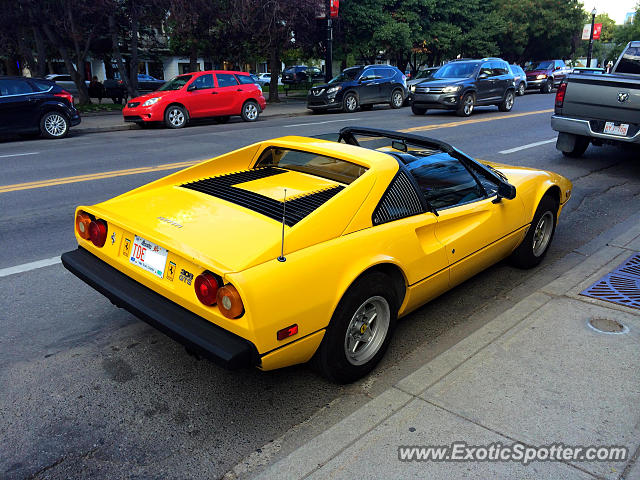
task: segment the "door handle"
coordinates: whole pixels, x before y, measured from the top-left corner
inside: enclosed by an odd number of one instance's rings
[[[243,90],[239,88],[235,91],[241,92]]]
[[[215,95],[219,93],[215,91],[214,91],[213,90],[212,95]]]

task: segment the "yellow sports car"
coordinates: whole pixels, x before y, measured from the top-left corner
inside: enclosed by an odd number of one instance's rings
[[[446,143],[419,136],[369,128],[346,127],[333,140],[290,136],[261,142],[206,161],[99,204],[78,207],[74,223],[79,249],[61,255],[65,267],[111,300],[198,353],[228,367],[254,366],[268,370],[310,361],[330,380],[345,383],[366,375],[382,357],[390,341],[397,319],[507,256],[516,266],[527,268],[539,264],[549,248],[560,212],[571,195],[571,181],[552,172],[476,161]]]

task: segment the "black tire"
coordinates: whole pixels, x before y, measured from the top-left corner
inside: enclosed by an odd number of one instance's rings
[[[512,109],[515,102],[515,94],[513,90],[507,90],[502,101],[498,106],[499,111],[504,112],[508,112]]]
[[[253,100],[248,100],[243,104],[241,112],[241,117],[243,121],[248,122],[253,122],[257,120],[260,113],[260,109],[258,104]]]
[[[343,111],[347,113],[352,113],[358,110],[359,104],[357,96],[353,93],[348,93],[343,100]]]
[[[541,200],[537,208],[528,231],[520,245],[514,250],[509,259],[510,263],[518,268],[527,269],[532,268],[540,264],[547,253],[553,239],[557,220],[558,204],[556,200],[547,194]],[[540,225],[543,218],[551,224]],[[541,228],[546,231],[542,232],[545,237],[541,243]],[[547,233],[546,228],[550,229]]]
[[[218,124],[225,124],[229,122],[230,118],[230,116],[218,116],[220,117],[215,117],[214,121]]]
[[[564,156],[572,158],[579,158],[584,154],[590,143],[589,137],[580,136],[576,136],[575,144],[573,150],[567,152],[565,151],[562,152]]]
[[[40,124],[40,131],[42,136],[49,139],[56,139],[63,138],[68,135],[70,125],[69,120],[65,114],[57,111],[51,111],[46,113],[41,117]]]
[[[470,92],[465,94],[461,100],[456,112],[457,115],[463,117],[469,117],[472,113],[474,109],[475,105],[475,97],[473,93]]]
[[[363,277],[354,283],[346,292],[336,308],[320,346],[312,360],[313,367],[326,378],[337,383],[350,383],[368,374],[376,365],[384,355],[393,334],[397,317],[398,303],[392,291],[390,278],[382,273],[374,272]],[[375,327],[373,320],[369,331],[355,313],[365,311],[373,306],[377,315]],[[347,347],[350,349],[355,336],[371,335],[371,331],[375,331],[368,341],[360,342],[355,339],[354,353],[347,355]],[[358,361],[358,355],[364,355]],[[376,333],[382,336],[376,338]],[[388,312],[388,322],[386,317]]]
[[[552,92],[553,88],[553,81],[552,79],[548,79],[541,87],[541,93],[546,94],[548,94]]]
[[[519,96],[523,96],[525,93],[526,89],[525,84],[524,82],[520,82],[519,86],[518,84],[517,95]]]
[[[361,105],[360,108],[363,111],[370,111],[372,110],[374,105],[372,104],[369,104],[365,105]]]
[[[392,93],[390,99],[390,107],[393,109],[398,109],[402,107],[404,103],[404,96],[402,90],[399,89],[395,89]]]
[[[423,115],[427,112],[427,108],[419,107],[415,105],[411,105],[411,109],[413,114],[416,115]]]
[[[171,105],[165,110],[164,121],[165,125],[169,128],[177,129],[185,127],[187,124],[189,119],[187,110],[183,107],[179,105]]]

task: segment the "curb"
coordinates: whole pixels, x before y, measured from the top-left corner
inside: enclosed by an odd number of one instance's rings
[[[110,126],[79,128],[73,128],[72,131],[76,133],[98,133],[130,130],[134,129],[138,129],[138,126],[134,123],[129,124],[115,125]],[[266,119],[271,118],[294,117],[300,116],[311,115],[311,111],[299,111],[301,112],[282,113],[267,115],[262,117]],[[102,114],[95,114],[93,115],[83,115],[89,117],[102,116]],[[105,115],[106,116],[113,115],[111,112]],[[114,112],[119,114],[121,112]]]

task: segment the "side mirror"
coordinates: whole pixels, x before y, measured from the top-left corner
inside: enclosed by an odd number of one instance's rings
[[[498,190],[497,194],[499,198],[504,198],[510,200],[514,199],[516,196],[516,187],[507,182],[500,182],[498,186]]]
[[[478,75],[478,79],[480,80],[488,78],[488,74],[483,72]]]
[[[197,89],[197,85],[196,87],[195,83],[192,83],[187,87],[187,91],[192,91]]]

